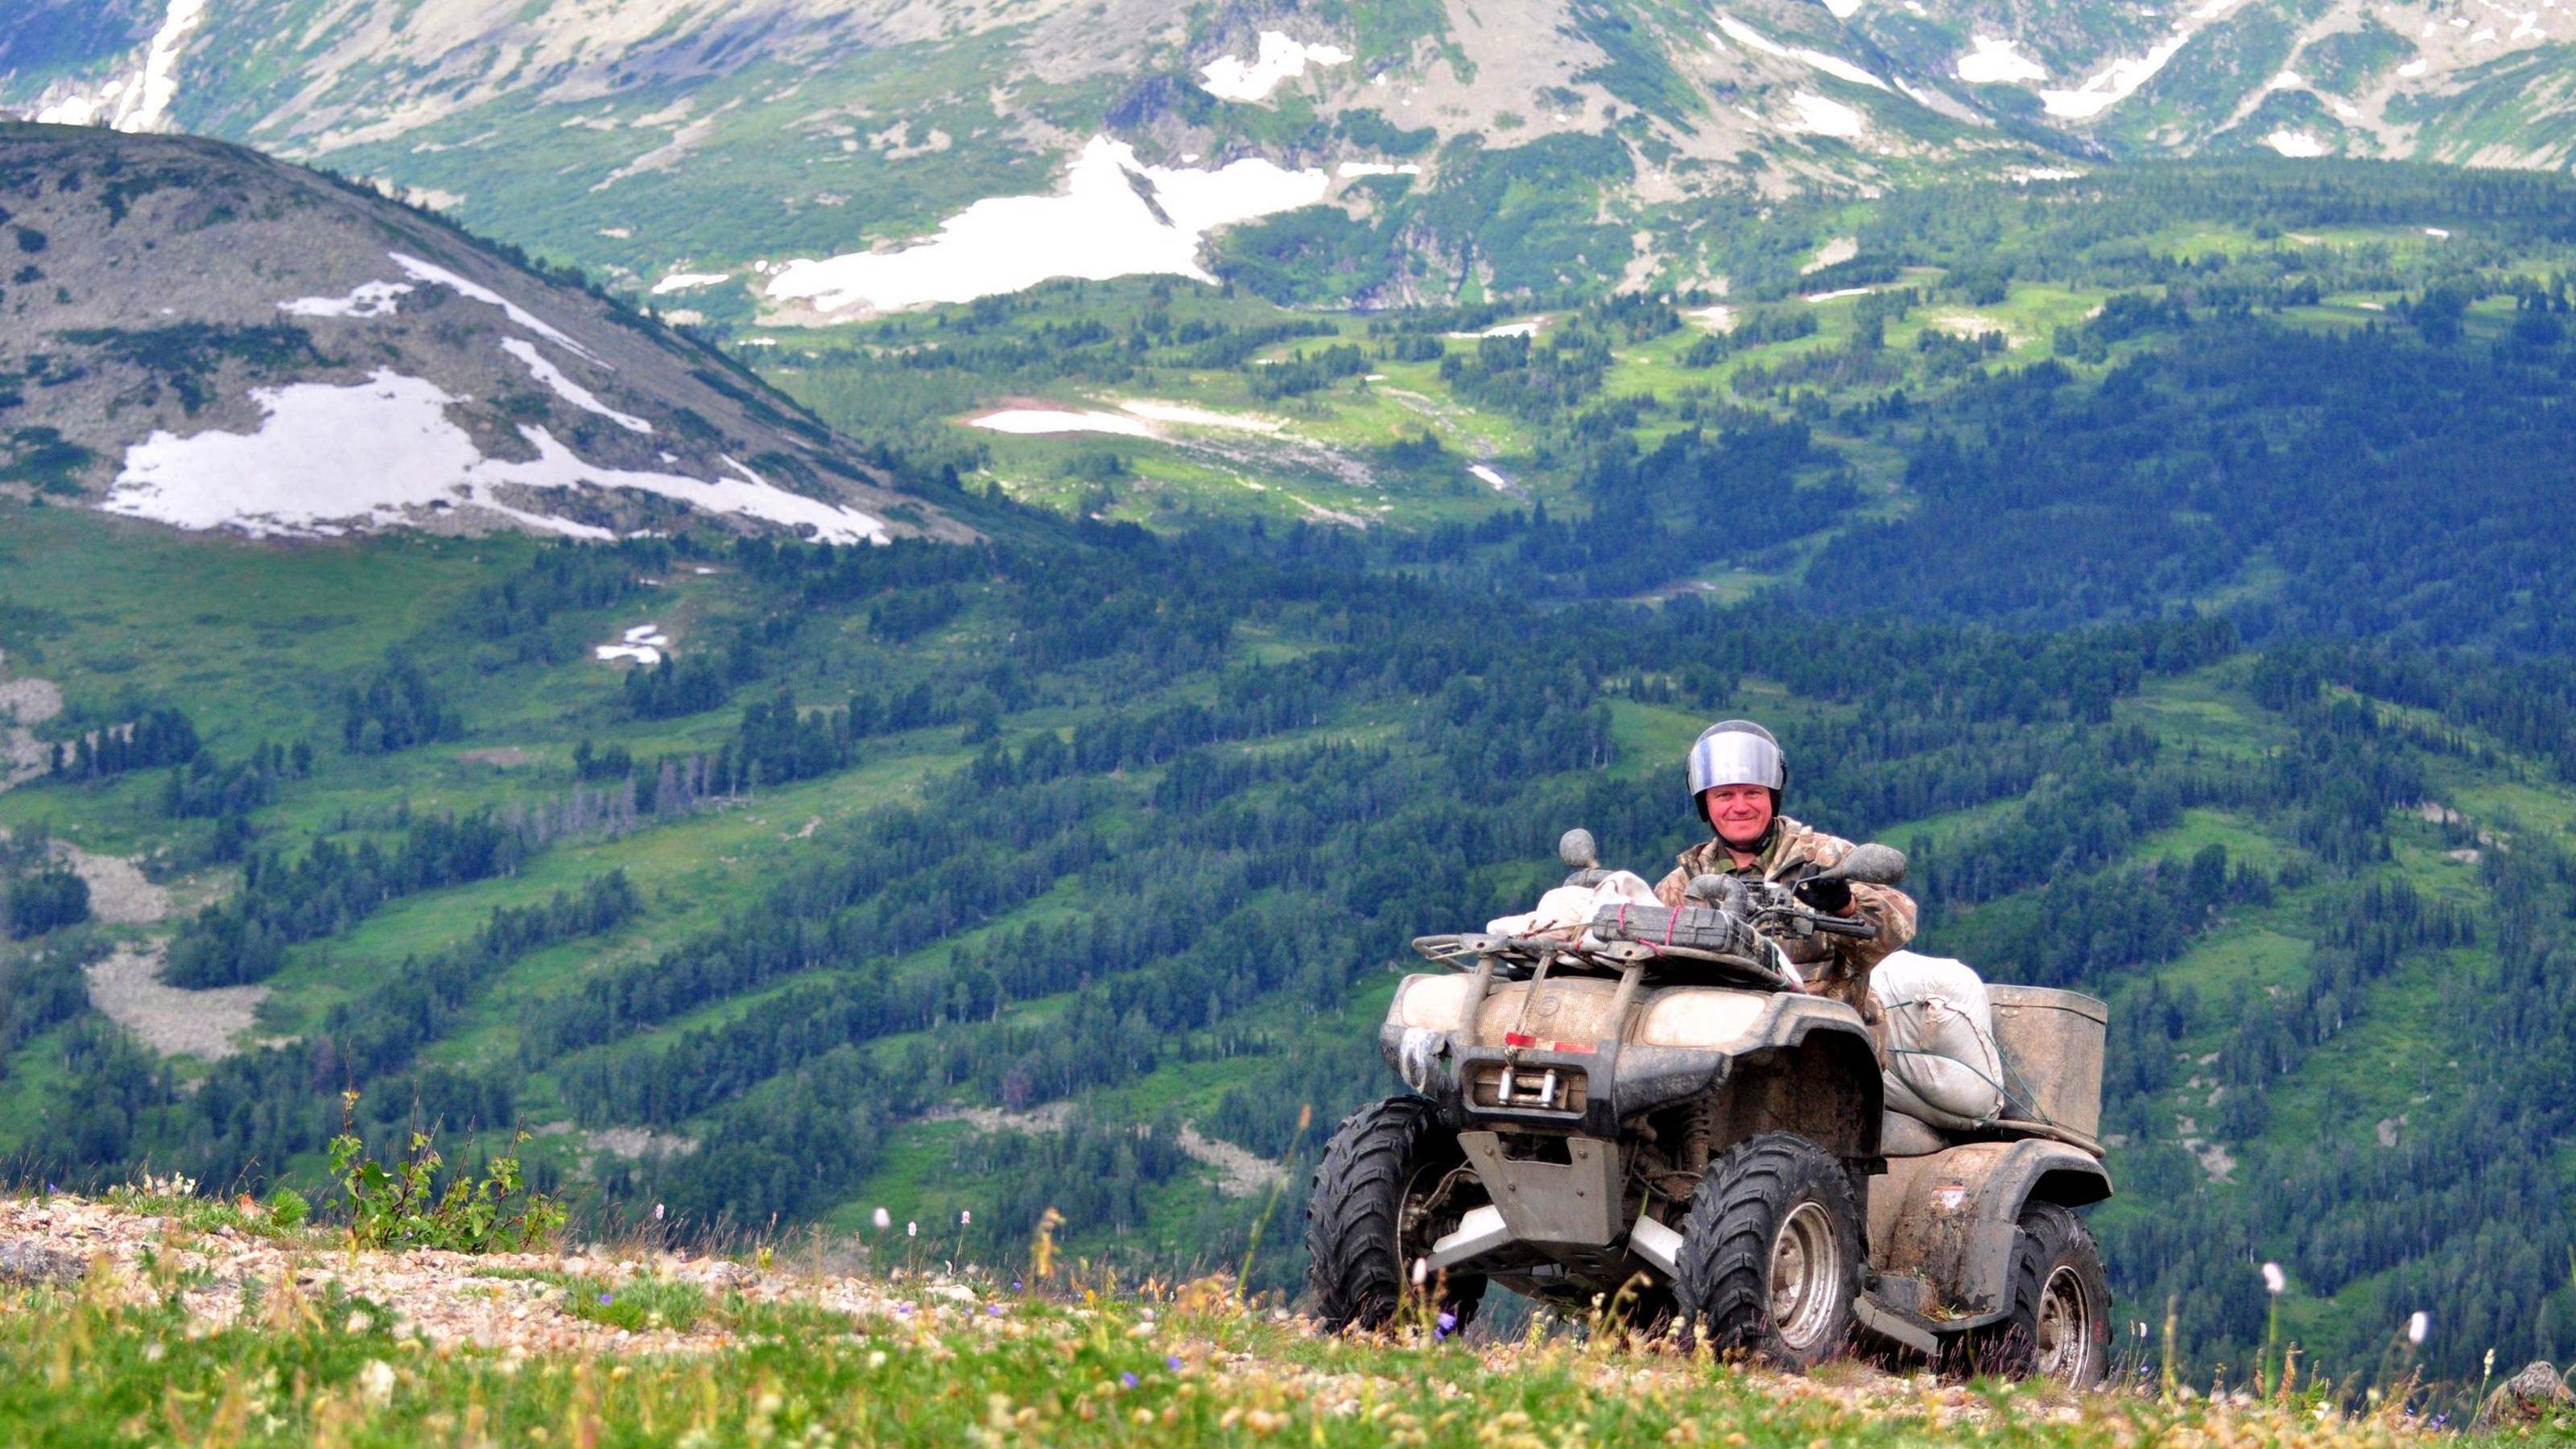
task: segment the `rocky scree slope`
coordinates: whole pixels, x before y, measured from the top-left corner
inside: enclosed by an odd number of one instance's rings
[[[307,537],[404,524],[465,532],[504,526],[595,539],[702,519],[734,527],[851,542],[914,534],[962,540],[972,533],[926,502],[902,497],[843,440],[719,354],[564,278],[542,276],[427,214],[225,143],[58,126],[0,124],[0,480],[22,494],[40,492],[179,527]]]

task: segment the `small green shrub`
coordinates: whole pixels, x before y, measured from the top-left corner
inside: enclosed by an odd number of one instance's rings
[[[524,1250],[563,1228],[569,1216],[559,1199],[527,1190],[516,1153],[495,1158],[481,1179],[461,1174],[440,1194],[434,1185],[444,1162],[427,1133],[413,1131],[403,1160],[391,1168],[368,1157],[351,1119],[358,1092],[344,1092],[344,1130],[328,1147],[329,1171],[347,1193],[351,1244],[363,1248],[420,1247],[469,1253]],[[524,1130],[513,1137],[513,1148],[531,1139]]]

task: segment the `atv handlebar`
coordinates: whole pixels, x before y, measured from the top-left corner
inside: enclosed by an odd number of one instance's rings
[[[1577,937],[1456,933],[1417,937],[1412,944],[1426,959],[1461,970],[1485,961],[1531,971],[1554,966],[1621,974],[1659,961],[1715,967],[1766,990],[1799,990],[1796,977],[1775,967],[1775,938],[1801,939],[1820,934],[1860,940],[1875,939],[1878,927],[1867,919],[1818,911],[1799,901],[1788,883],[1711,874],[1692,880],[1688,905],[1623,905],[1605,906]],[[1560,851],[1567,864],[1578,867],[1563,884],[1574,887],[1592,887],[1611,874],[1599,866],[1588,831],[1569,831]],[[1864,867],[1854,878],[1903,874],[1903,855],[1883,847],[1867,847],[1893,859],[1892,872],[1877,858],[1854,852]]]

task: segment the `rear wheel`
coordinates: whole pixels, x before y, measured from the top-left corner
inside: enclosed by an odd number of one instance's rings
[[[1685,1224],[1676,1295],[1686,1342],[1697,1336],[1719,1351],[1739,1350],[1790,1368],[1807,1368],[1839,1352],[1847,1341],[1862,1270],[1858,1210],[1844,1165],[1810,1140],[1792,1133],[1767,1133],[1750,1139],[1718,1157],[1695,1192]]]
[[[2011,1278],[2012,1311],[2003,1319],[1971,1335],[1965,1347],[1967,1371],[2008,1378],[2047,1377],[2081,1390],[2099,1384],[2107,1373],[2111,1297],[2098,1245],[2087,1225],[2068,1208],[2052,1203],[2028,1203],[2019,1219]]]
[[[1309,1285],[1325,1330],[1383,1328],[1405,1301],[1412,1265],[1470,1209],[1484,1201],[1454,1136],[1439,1125],[1434,1104],[1420,1097],[1397,1097],[1364,1108],[1341,1123],[1316,1172],[1308,1207]],[[1463,1329],[1474,1316],[1486,1288],[1485,1277],[1450,1272],[1424,1284],[1423,1292],[1437,1295],[1437,1312],[1451,1316],[1450,1329]]]

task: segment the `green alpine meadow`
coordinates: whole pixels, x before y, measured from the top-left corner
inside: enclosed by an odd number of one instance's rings
[[[2439,0],[2217,0],[2184,8],[1943,0],[1286,0],[1254,5],[394,0],[0,0],[0,1434],[27,1444],[1297,1443],[2193,1446],[2576,1442],[2576,420],[2576,124],[2562,91],[2576,13]]]

